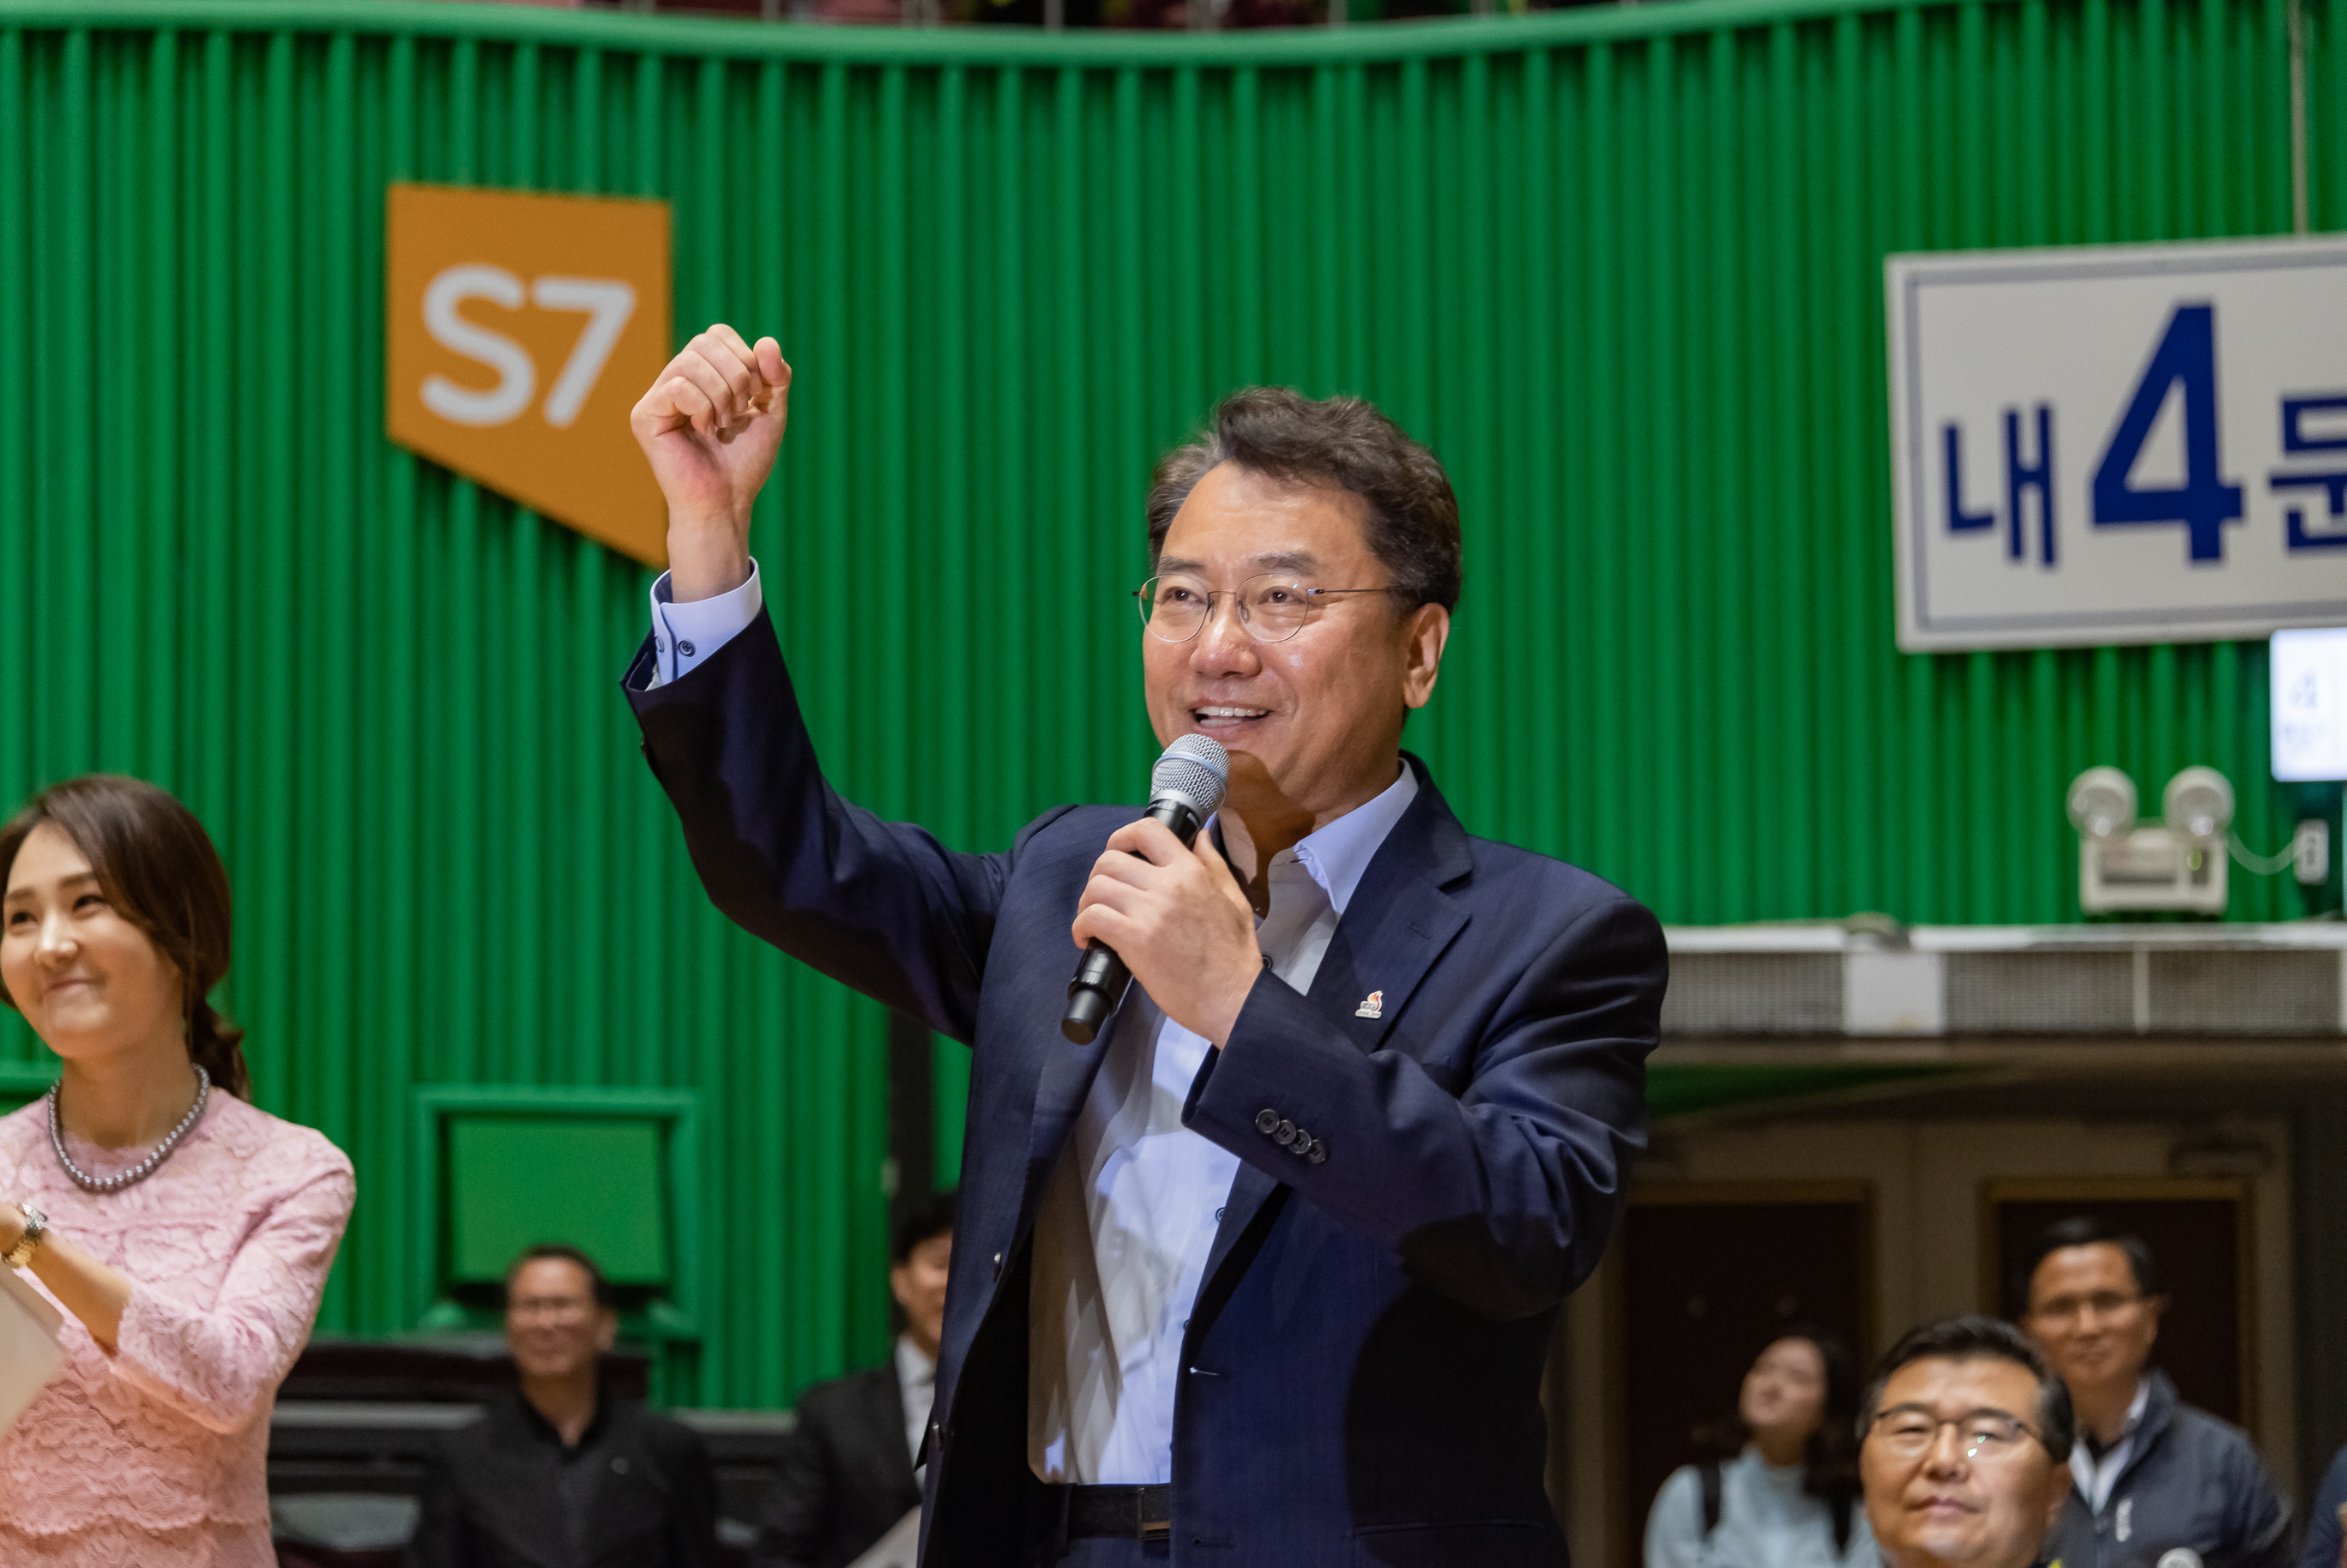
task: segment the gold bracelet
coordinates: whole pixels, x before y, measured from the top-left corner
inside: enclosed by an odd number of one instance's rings
[[[15,1248],[0,1260],[15,1268],[22,1269],[29,1264],[46,1232],[48,1220],[45,1214],[26,1204],[19,1203],[17,1206],[25,1220],[21,1237]]]

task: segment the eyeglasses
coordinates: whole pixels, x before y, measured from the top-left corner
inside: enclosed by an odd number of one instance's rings
[[[2029,1310],[2031,1317],[2053,1322],[2075,1321],[2090,1309],[2096,1317],[2110,1317],[2144,1302],[2147,1298],[2141,1294],[2128,1295],[2106,1291],[2089,1295],[2055,1297]]]
[[[1315,603],[1339,595],[1396,592],[1393,587],[1341,589],[1315,588],[1287,575],[1273,573],[1250,576],[1233,590],[1210,590],[1204,582],[1187,576],[1153,577],[1135,592],[1141,616],[1150,633],[1162,641],[1177,643],[1192,640],[1211,620],[1214,600],[1228,597],[1235,601],[1240,623],[1257,641],[1278,642],[1293,638],[1305,623]]]
[[[582,1320],[593,1315],[596,1307],[591,1299],[585,1297],[545,1296],[527,1296],[515,1299],[508,1305],[507,1317],[518,1320],[544,1320],[560,1323]]]
[[[2024,1437],[2044,1445],[2040,1435],[2011,1413],[1991,1409],[1977,1409],[1957,1418],[1941,1418],[1921,1406],[1900,1406],[1876,1415],[1869,1434],[1894,1456],[1909,1460],[1919,1459],[1932,1449],[1942,1427],[1955,1426],[1966,1458],[1976,1462],[1996,1463],[2018,1452]]]

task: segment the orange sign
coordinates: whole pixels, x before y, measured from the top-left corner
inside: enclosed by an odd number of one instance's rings
[[[387,198],[387,427],[391,439],[648,564],[663,563],[665,518],[660,493],[627,425],[629,410],[671,356],[671,212],[664,202],[394,183]]]

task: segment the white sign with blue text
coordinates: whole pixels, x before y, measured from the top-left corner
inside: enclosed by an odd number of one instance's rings
[[[2334,238],[1890,256],[1886,264],[1901,648],[1913,651],[2259,638],[2284,627],[2347,623],[2347,241]]]

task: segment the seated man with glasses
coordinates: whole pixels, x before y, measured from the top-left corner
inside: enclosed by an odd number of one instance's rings
[[[593,1259],[572,1246],[548,1245],[528,1248],[507,1274],[506,1337],[518,1372],[519,1391],[492,1400],[481,1419],[446,1436],[427,1474],[418,1530],[407,1551],[406,1568],[712,1568],[717,1561],[715,1477],[709,1452],[698,1434],[603,1388],[600,1363],[614,1342],[618,1322],[611,1288]]]
[[[2027,1341],[2011,1327],[1988,1317],[1964,1316],[1911,1329],[1881,1361],[1861,1409],[1860,1465],[1867,1517],[1884,1568],[2029,1568],[2045,1561],[2043,1543],[2070,1490],[2071,1411],[2067,1392]]]
[[[2048,1548],[2070,1568],[2279,1568],[2291,1561],[2290,1513],[2246,1434],[2217,1418],[2181,1403],[2166,1374],[2147,1366],[2166,1304],[2151,1249],[2143,1240],[2082,1215],[2060,1222],[2036,1237],[2028,1254],[2023,1326],[2065,1383],[2077,1414],[2080,1441],[2069,1462],[2077,1485]]]
[[[1561,860],[1470,835],[1402,740],[1405,720],[1431,698],[1462,579],[1459,502],[1437,456],[1363,401],[1255,387],[1225,397],[1198,437],[1162,461],[1128,543],[1152,563],[1137,620],[1095,563],[1115,553],[1107,532],[1051,534],[1014,517],[959,550],[990,562],[981,580],[935,582],[969,635],[1024,651],[987,659],[1008,690],[969,767],[1045,755],[1128,804],[1016,804],[1039,815],[1001,850],[973,853],[848,804],[820,770],[748,547],[752,510],[781,443],[788,374],[776,344],[716,326],[692,339],[635,408],[632,425],[668,502],[670,572],[652,587],[652,630],[623,682],[706,889],[751,933],[974,1050],[958,1223],[927,1438],[925,1562],[972,1568],[1047,1563],[1432,1563],[1561,1568],[1565,1547],[1545,1491],[1541,1373],[1556,1310],[1604,1249],[1645,1127],[1645,1060],[1656,1040],[1667,953],[1654,916],[1621,891]],[[864,669],[899,655],[878,604],[905,586],[851,574],[793,586],[836,630],[790,633],[824,682],[868,709],[883,697]],[[1193,847],[1139,809],[1142,777],[1088,757],[1129,758],[1137,717],[1166,745],[1204,735],[1228,751],[1228,794]],[[1134,982],[1096,1038],[1076,1045],[1060,1029],[1072,973],[1094,938],[1129,964]],[[1618,770],[1566,712],[1523,712],[1510,766]],[[853,536],[790,551],[881,569]],[[796,518],[794,529],[836,536],[847,519]],[[1138,689],[1140,714],[1102,699]],[[1089,409],[1052,412],[1072,432]]]

